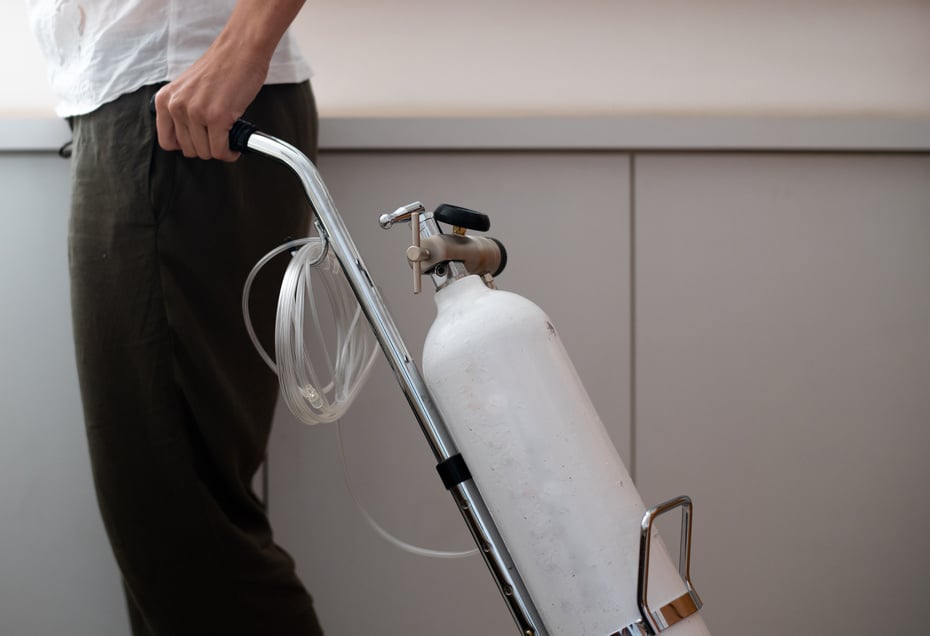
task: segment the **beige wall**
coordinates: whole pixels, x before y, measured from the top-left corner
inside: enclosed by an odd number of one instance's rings
[[[930,115],[930,83],[925,80],[930,62],[930,3],[923,0],[667,0],[661,3],[638,0],[509,0],[408,0],[404,2],[310,0],[294,28],[317,73],[315,84],[323,115],[361,115],[618,114],[636,112],[787,114],[888,114]],[[25,2],[5,0],[6,19],[0,23],[0,115],[49,114],[55,102],[45,82],[43,61],[26,28]]]

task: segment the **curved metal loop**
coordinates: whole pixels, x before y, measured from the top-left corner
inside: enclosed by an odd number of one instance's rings
[[[312,268],[316,267],[323,262],[326,257],[328,253],[330,244],[328,239],[325,235],[321,235],[320,237],[322,241],[322,248],[319,255],[311,262],[306,265]]]
[[[644,622],[653,634],[657,634],[694,613],[702,607],[702,603],[691,582],[690,575],[691,541],[693,506],[690,497],[680,496],[662,503],[646,511],[641,523],[640,561],[637,588],[638,605]],[[679,572],[687,587],[686,593],[656,611],[651,610],[647,600],[652,531],[656,518],[679,507],[683,508],[679,558]]]

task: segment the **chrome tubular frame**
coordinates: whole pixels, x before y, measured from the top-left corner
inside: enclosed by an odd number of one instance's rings
[[[248,149],[283,163],[297,175],[316,214],[316,226],[338,260],[374,332],[438,462],[446,460],[458,454],[455,444],[418,370],[407,349],[387,308],[341,218],[316,168],[308,158],[291,145],[259,132],[253,132],[247,142]],[[547,632],[483,500],[473,481],[469,479],[453,487],[450,491],[499,588],[520,631],[525,636],[548,636]]]

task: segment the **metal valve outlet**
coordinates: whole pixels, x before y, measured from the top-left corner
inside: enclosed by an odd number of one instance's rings
[[[493,278],[502,272],[506,264],[507,256],[505,248],[498,240],[488,237],[466,236],[467,230],[486,231],[490,228],[490,219],[485,214],[457,206],[443,204],[430,213],[424,213],[425,209],[419,201],[398,208],[394,213],[382,215],[379,220],[382,227],[387,229],[397,222],[411,222],[412,245],[406,249],[406,256],[413,270],[415,294],[421,291],[421,277],[425,274],[433,274],[438,287],[442,287],[448,280],[447,268],[453,280],[471,274],[482,276],[487,284],[492,284]],[[452,234],[444,234],[438,222],[446,223],[453,226]]]

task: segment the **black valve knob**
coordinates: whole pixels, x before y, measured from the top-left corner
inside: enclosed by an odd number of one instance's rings
[[[433,216],[435,220],[455,226],[477,231],[484,232],[488,231],[490,227],[490,220],[488,216],[479,212],[458,206],[447,204],[442,204],[434,211]]]

